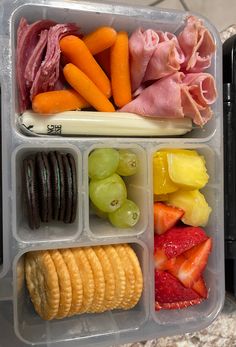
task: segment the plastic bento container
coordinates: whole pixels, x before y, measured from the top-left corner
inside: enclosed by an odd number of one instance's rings
[[[52,137],[47,136],[29,137],[22,133],[17,124],[18,113],[15,62],[16,31],[20,18],[24,17],[30,22],[42,19],[51,19],[61,23],[72,22],[77,23],[85,33],[101,25],[112,25],[116,30],[124,29],[129,32],[140,26],[178,33],[183,27],[188,12],[165,10],[142,7],[74,1],[16,0],[18,1],[3,1],[0,17],[0,72],[2,119],[2,183],[3,197],[2,201],[3,213],[3,263],[0,267],[0,320],[4,339],[8,345],[65,346],[107,346],[174,335],[199,330],[209,325],[218,316],[224,301],[224,252],[223,197],[223,170],[222,89],[221,44],[217,31],[204,17],[203,22],[213,35],[217,48],[209,71],[215,78],[219,96],[213,107],[214,116],[204,128],[195,128],[185,136],[173,138],[150,138]],[[206,164],[210,179],[203,191],[213,211],[205,231],[213,238],[213,248],[205,273],[206,282],[209,289],[209,298],[199,305],[182,310],[156,312],[154,305],[154,270],[153,255],[154,241],[153,218],[152,158],[155,151],[164,147],[197,149],[206,159]],[[143,271],[144,281],[144,290],[140,301],[132,310],[107,312],[99,314],[85,314],[57,321],[44,322],[35,313],[26,289],[23,266],[24,255],[27,251],[94,245],[116,244],[123,242],[132,245],[139,259]],[[39,148],[46,152],[52,149],[60,149],[74,154],[78,176],[78,210],[76,222],[65,230],[61,225],[53,224],[49,228],[42,226],[36,233],[27,227],[22,205],[22,190],[20,182],[20,172],[22,160],[27,154],[36,152]],[[88,156],[93,148],[123,148],[132,149],[142,163],[142,168],[135,177],[129,179],[127,183],[129,195],[140,205],[142,217],[133,230],[116,230],[102,220],[98,220],[89,209],[88,190]]]

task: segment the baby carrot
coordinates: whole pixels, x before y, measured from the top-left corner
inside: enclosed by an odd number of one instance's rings
[[[84,100],[77,92],[72,89],[68,90],[63,90],[51,91],[37,94],[33,99],[32,103],[32,107],[33,111],[38,113],[45,114],[51,114],[56,113],[73,110],[79,110],[90,106],[87,101]]]
[[[91,105],[98,111],[111,112],[115,111],[114,107],[108,99],[94,83],[90,78],[77,67],[73,64],[69,63],[64,67],[63,71],[65,78],[70,85]]]
[[[111,27],[109,27],[103,26],[105,27],[101,27],[87,35],[83,38],[83,40],[86,45],[91,53],[92,54],[94,55],[105,50],[113,45],[116,39],[116,35],[117,35],[116,31]]]
[[[73,35],[69,35],[64,37],[60,40],[60,47],[63,54],[68,60],[68,61],[76,66],[89,77],[102,92],[108,99],[111,95],[111,87],[110,82],[108,78],[102,69],[96,61],[83,41],[79,38]]]
[[[129,51],[128,34],[125,32],[119,32],[117,35],[116,41],[111,48],[111,79],[112,91],[115,104],[119,107],[121,107],[130,102],[132,98],[131,93],[130,71],[129,66]]]
[[[109,78],[110,76],[110,48],[107,49],[99,53],[94,56],[96,60],[105,72]]]

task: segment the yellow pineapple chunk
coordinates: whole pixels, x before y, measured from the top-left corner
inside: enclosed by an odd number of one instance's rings
[[[171,153],[180,154],[184,154],[192,156],[197,156],[199,155],[197,151],[195,150],[182,149],[176,148],[163,148],[165,149],[161,149],[160,152],[165,152],[166,154]]]
[[[160,152],[156,152],[153,158],[153,184],[154,194],[157,195],[167,194],[175,191],[178,190],[178,186],[173,182],[170,179],[168,171],[167,154],[165,153]]]
[[[197,190],[189,191],[185,191],[181,190],[183,191],[179,191],[169,194],[168,203],[173,206],[178,207],[184,210],[185,212],[182,218],[181,217],[182,222],[188,225],[195,226],[200,226],[205,227],[208,222],[209,216],[212,210],[206,201],[204,195]]]
[[[168,201],[168,194],[162,194],[158,195],[154,194],[154,201]]]
[[[199,189],[203,188],[206,184],[208,182],[209,176],[208,176],[204,158],[198,155],[190,155],[183,152],[177,152],[175,153],[168,153],[167,156],[169,174],[170,178],[175,184],[180,185],[182,189],[190,190]]]

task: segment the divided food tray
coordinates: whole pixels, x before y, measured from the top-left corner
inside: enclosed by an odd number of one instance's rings
[[[14,345],[16,340],[10,332],[14,328],[18,345],[32,344],[46,346],[50,345],[61,346],[107,346],[191,332],[208,326],[218,315],[224,302],[224,242],[223,203],[222,96],[221,44],[216,29],[204,18],[204,23],[213,35],[217,48],[209,72],[215,77],[218,93],[218,98],[212,109],[214,113],[213,118],[202,128],[196,127],[184,137],[156,138],[51,137],[47,136],[29,137],[20,132],[17,122],[18,113],[15,62],[16,32],[20,17],[24,17],[30,22],[48,18],[60,23],[75,22],[85,31],[90,31],[101,25],[112,25],[116,30],[124,29],[130,32],[139,26],[178,33],[183,27],[187,12],[145,8],[121,5],[71,1],[19,1],[4,2],[0,16],[0,81],[2,92],[2,150],[3,224],[3,263],[0,267],[0,323],[3,328],[3,337],[9,334],[8,345]],[[205,273],[206,284],[209,289],[209,298],[199,305],[193,306],[183,310],[155,311],[154,302],[154,273],[153,250],[154,246],[152,168],[152,155],[159,149],[167,147],[195,149],[206,158],[206,165],[210,178],[203,192],[213,210],[206,228],[207,234],[213,238],[213,247]],[[119,244],[127,243],[132,245],[139,259],[143,273],[144,289],[140,302],[133,309],[126,311],[117,310],[98,314],[85,314],[57,321],[45,322],[35,314],[26,289],[23,262],[24,255],[27,251],[94,245]],[[22,160],[29,154],[42,150],[46,152],[57,149],[72,153],[75,159],[77,169],[78,199],[77,219],[70,225],[59,224],[42,225],[37,231],[29,229],[25,217],[23,202],[21,178]],[[99,220],[89,211],[88,182],[88,155],[94,148],[129,148],[136,154],[141,165],[137,174],[127,180],[128,195],[140,206],[141,217],[136,226],[131,230],[116,229],[103,220]]]

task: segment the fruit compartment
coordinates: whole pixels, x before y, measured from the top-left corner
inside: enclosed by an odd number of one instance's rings
[[[152,162],[153,155],[156,151],[167,148],[195,150],[205,158],[207,171],[210,179],[203,189],[199,190],[204,196],[207,202],[212,209],[207,225],[203,228],[208,236],[212,237],[213,241],[213,247],[208,259],[207,266],[203,274],[206,285],[209,290],[208,294],[208,298],[198,305],[179,310],[165,310],[155,311],[154,304],[151,309],[153,318],[157,324],[165,325],[180,324],[185,324],[188,322],[198,322],[201,320],[202,322],[213,321],[220,311],[223,305],[224,299],[224,283],[222,280],[223,275],[224,253],[223,246],[224,242],[223,229],[223,216],[222,199],[223,193],[222,188],[219,184],[219,180],[223,176],[222,167],[219,166],[218,153],[206,144],[181,143],[177,141],[171,144],[169,143],[159,145],[152,150],[150,154],[150,162]],[[154,262],[149,269],[152,274],[154,279]],[[155,296],[153,292],[153,301]],[[151,185],[153,188],[153,183]]]
[[[81,2],[77,3],[73,2],[73,6],[68,2],[63,3],[63,9],[60,1],[54,1],[46,5],[44,4],[25,4],[15,9],[10,19],[11,31],[11,41],[10,54],[12,58],[11,64],[12,74],[11,84],[12,86],[12,99],[17,101],[12,105],[11,118],[11,123],[12,127],[17,133],[21,133],[18,122],[18,118],[19,114],[17,100],[16,71],[15,67],[16,59],[16,52],[15,48],[16,40],[16,32],[21,17],[24,17],[31,22],[41,19],[51,19],[57,22],[62,23],[70,22],[77,23],[85,34],[93,30],[99,26],[111,25],[117,30],[126,30],[129,34],[138,27],[149,28],[177,33],[182,30],[186,16],[186,12],[179,12],[164,10],[156,10],[149,8],[143,9],[138,7],[134,8],[124,6],[116,6],[109,4],[100,4],[98,9],[96,3]],[[212,108],[214,116],[203,128],[194,125],[193,130],[184,136],[187,138],[196,138],[200,141],[212,137],[217,127],[217,120],[220,116],[221,101],[219,97]],[[220,40],[218,34],[213,26],[203,19],[204,23],[213,35],[216,45],[218,49],[216,54],[214,54],[210,68],[206,70],[214,76],[218,90],[218,94],[221,95],[221,73],[217,70],[221,63],[221,57]]]
[[[84,154],[84,174],[85,196],[85,230],[87,230],[90,237],[100,238],[121,237],[125,236],[130,237],[140,235],[145,232],[148,224],[149,212],[149,198],[148,175],[147,159],[146,150],[142,147],[138,145],[130,143],[123,143],[117,140],[115,144],[100,142],[88,148]],[[91,206],[89,194],[88,159],[93,150],[98,149],[99,148],[110,148],[120,150],[127,150],[132,152],[136,155],[138,164],[136,173],[131,176],[122,177],[125,183],[127,190],[127,198],[135,202],[140,210],[140,218],[136,225],[131,228],[121,228],[113,226],[108,219],[98,217]]]
[[[149,317],[149,256],[147,246],[144,242],[134,239],[130,239],[128,243],[134,250],[139,260],[143,274],[144,286],[142,295],[138,303],[133,309],[127,310],[117,310],[96,314],[83,314],[59,320],[43,321],[35,312],[29,296],[28,290],[26,287],[24,269],[24,256],[28,251],[58,248],[63,247],[29,247],[18,253],[13,262],[13,290],[14,296],[13,300],[14,318],[14,326],[15,332],[18,338],[25,343],[30,344],[42,344],[73,340],[85,344],[95,337],[98,338],[102,336],[105,338],[110,336],[114,341],[120,332],[131,332],[143,326]],[[91,243],[78,244],[72,243],[66,246],[70,248],[91,246],[95,245]],[[96,245],[115,244],[127,242],[122,238],[119,242],[110,242],[96,243]]]
[[[34,244],[40,242],[51,242],[72,240],[78,238],[82,231],[82,194],[81,190],[82,184],[82,155],[77,147],[67,143],[66,144],[58,143],[43,143],[27,144],[22,144],[16,148],[12,155],[12,178],[13,204],[12,208],[13,234],[17,241],[27,243]],[[34,231],[28,225],[24,186],[22,177],[23,167],[23,160],[29,156],[41,151],[47,153],[56,150],[62,153],[68,153],[72,154],[75,160],[77,180],[77,200],[78,198],[76,218],[74,222],[69,224],[62,221],[51,220],[51,222],[47,223],[40,222],[40,227]]]

